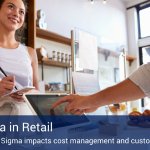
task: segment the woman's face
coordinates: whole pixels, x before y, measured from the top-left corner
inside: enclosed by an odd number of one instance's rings
[[[23,2],[21,1],[23,0],[5,0],[1,7],[0,12],[0,26],[3,26],[4,28],[10,30],[8,31],[13,31],[13,30],[15,31],[21,27],[23,25],[25,17],[25,7]]]

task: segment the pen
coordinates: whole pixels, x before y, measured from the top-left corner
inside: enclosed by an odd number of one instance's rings
[[[5,77],[7,77],[7,75],[1,67],[0,68],[1,73],[2,72]],[[15,89],[18,90],[16,86],[15,85]]]

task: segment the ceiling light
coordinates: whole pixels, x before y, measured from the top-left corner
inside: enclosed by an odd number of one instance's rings
[[[90,0],[92,5],[93,3],[94,5],[94,0]]]
[[[105,0],[103,0],[103,4],[106,4],[108,2]]]

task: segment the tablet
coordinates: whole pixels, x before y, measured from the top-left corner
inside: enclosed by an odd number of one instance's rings
[[[53,110],[51,110],[51,108],[52,104],[62,97],[67,96],[66,94],[24,94],[24,98],[31,110],[34,115],[37,115],[41,117],[42,118],[41,116],[45,116],[49,118],[53,119],[53,121],[55,125],[55,127],[60,127],[73,125],[80,124],[88,123],[89,121],[89,119],[84,115],[80,116],[76,116],[65,112],[65,109],[66,103],[64,103],[60,105]],[[42,121],[43,123],[43,120]]]
[[[35,93],[37,94],[25,94],[24,97],[25,100],[32,111],[34,115],[69,115],[69,113],[67,113],[64,111],[66,103],[64,103],[60,105],[53,110],[51,108],[52,104],[62,97],[67,96],[67,94],[54,94],[56,93],[50,94],[39,94]]]

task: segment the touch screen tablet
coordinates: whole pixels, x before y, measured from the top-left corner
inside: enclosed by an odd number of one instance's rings
[[[24,96],[27,103],[34,115],[43,116],[51,116],[49,117],[55,120],[55,124],[57,121],[57,125],[62,126],[78,124],[85,123],[89,122],[89,121],[85,115],[79,116],[75,116],[71,114],[67,113],[64,111],[66,103],[64,103],[60,105],[53,110],[51,110],[51,108],[52,104],[62,97],[66,96],[67,95],[53,94],[25,94]]]
[[[53,110],[51,110],[51,108],[52,104],[62,97],[66,96],[67,95],[53,94],[25,94],[24,97],[25,97],[25,101],[27,102],[29,106],[32,110],[33,113],[39,115],[70,115],[64,111],[66,103],[64,103],[60,105]]]

